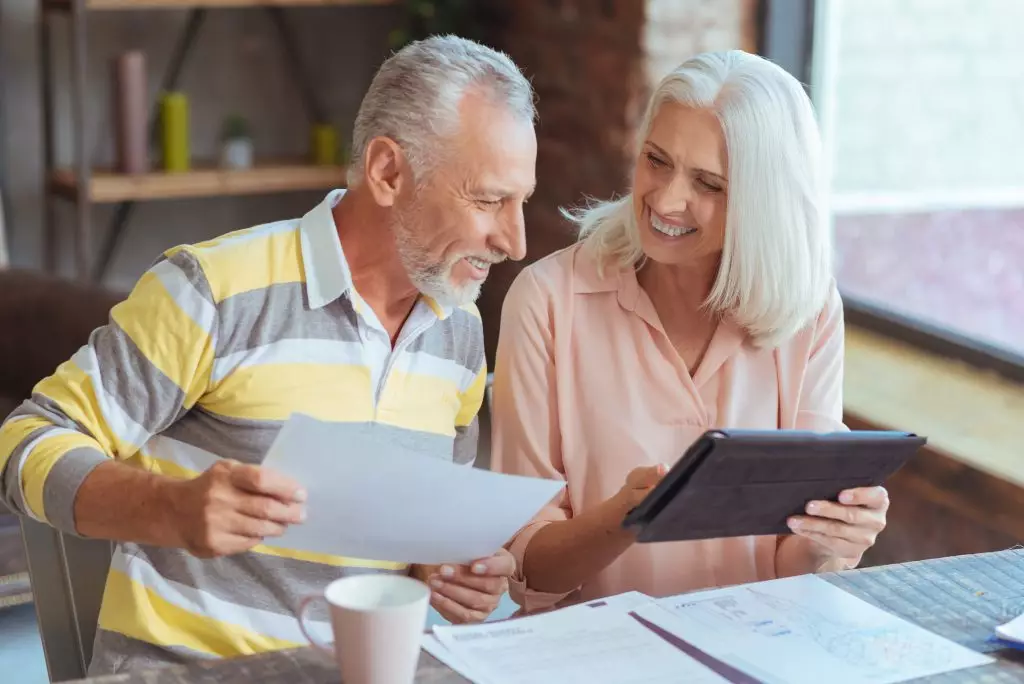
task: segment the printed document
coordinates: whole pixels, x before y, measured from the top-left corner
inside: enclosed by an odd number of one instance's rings
[[[597,682],[612,682],[619,684],[727,684],[728,680],[688,656],[634,618],[625,607],[608,604],[582,609],[574,608],[512,620],[479,625],[434,627],[434,633],[447,654],[463,666],[462,674],[477,684],[591,684]]]
[[[807,575],[660,599],[636,610],[637,614],[706,653],[767,684],[887,684],[990,663],[994,660],[881,610],[818,577]]]
[[[565,482],[500,474],[451,462],[450,455],[430,454],[410,448],[401,452],[392,444],[382,447],[371,423],[354,430],[352,425],[325,422],[296,413],[283,426],[262,465],[296,479],[307,489],[306,522],[288,527],[283,536],[264,540],[267,546],[362,559],[424,564],[465,563],[494,554],[564,487]]]

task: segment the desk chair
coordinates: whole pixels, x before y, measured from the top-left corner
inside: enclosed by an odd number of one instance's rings
[[[55,682],[84,678],[90,659],[106,577],[114,546],[109,542],[85,539],[61,533],[46,525],[23,517],[22,530],[38,623],[50,681]]]

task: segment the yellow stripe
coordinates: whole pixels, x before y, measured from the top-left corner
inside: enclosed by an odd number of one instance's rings
[[[322,564],[337,567],[361,568],[402,571],[408,568],[407,564],[396,562],[356,559],[339,556],[266,546],[261,544],[251,548],[252,552],[262,554]]]
[[[199,652],[222,657],[228,657],[297,647],[302,644],[271,638],[236,625],[198,615],[172,604],[152,590],[116,570],[110,570],[108,577],[99,618],[99,627],[145,642],[166,646],[177,645]]]
[[[453,382],[433,376],[392,370],[378,406],[377,421],[389,425],[443,435],[454,436],[455,417],[459,411],[458,386]]]
[[[43,503],[43,492],[46,481],[55,464],[70,450],[83,447],[97,449],[96,441],[84,435],[76,433],[59,433],[44,438],[38,442],[31,452],[31,456],[24,460],[21,473],[21,482],[26,504],[34,516],[46,522],[46,515]]]
[[[304,271],[302,266],[300,242],[297,229],[255,237],[250,240],[220,244],[198,250],[209,278],[215,301],[220,302],[234,295],[264,288],[274,284],[304,282]]]
[[[222,416],[259,420],[287,420],[293,412],[305,413],[321,420],[340,421],[369,421],[373,419],[373,400],[369,368],[357,365],[280,364],[264,364],[237,369],[201,400],[203,407]]]
[[[68,360],[60,365],[54,374],[39,382],[34,391],[38,392],[56,403],[67,416],[85,427],[96,440],[100,449],[109,455],[118,454],[127,455],[134,451],[135,447],[120,440],[109,428],[105,417],[101,410],[91,379],[74,361]]]
[[[0,471],[4,467],[15,449],[36,429],[53,425],[41,417],[26,415],[9,420],[0,427]]]
[[[487,367],[485,362],[484,367],[476,377],[473,382],[467,390],[459,395],[461,408],[455,419],[456,426],[466,426],[470,424],[481,408],[486,388]]]
[[[148,271],[140,279],[131,297],[113,308],[110,315],[131,339],[146,358],[186,394],[184,406],[191,407],[206,387],[213,360],[213,352],[210,336],[181,308],[156,275]]]

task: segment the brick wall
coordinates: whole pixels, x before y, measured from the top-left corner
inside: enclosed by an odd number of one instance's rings
[[[506,264],[492,272],[479,303],[487,332],[488,356],[492,364],[501,304],[508,286],[524,265],[573,242],[571,227],[558,213],[558,208],[576,206],[587,196],[605,199],[627,189],[636,126],[643,112],[650,86],[681,61],[698,51],[739,47],[755,51],[756,0],[500,0],[500,25],[495,27],[491,42],[507,51],[532,81],[538,94],[538,190],[526,210],[528,255],[524,262]]]

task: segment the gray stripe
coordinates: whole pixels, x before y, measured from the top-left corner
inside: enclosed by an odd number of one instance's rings
[[[185,394],[177,384],[167,376],[148,359],[129,336],[115,321],[108,325],[95,331],[90,343],[100,365],[100,382],[108,397],[129,417],[150,434],[158,432],[172,422],[184,402]]]
[[[429,354],[447,360],[453,360],[475,374],[483,367],[484,357],[484,340],[481,320],[462,309],[456,309],[448,318],[433,326],[410,344],[409,350]]]
[[[99,450],[88,447],[78,447],[67,452],[55,462],[45,481],[43,489],[43,507],[49,524],[65,532],[79,536],[75,525],[74,505],[78,489],[94,468],[100,464],[112,460]]]
[[[182,664],[201,659],[213,659],[213,657],[181,646],[171,646],[163,647],[129,637],[113,631],[98,629],[94,641],[92,659],[86,676],[93,677],[144,671],[172,664]]]
[[[233,353],[257,348],[282,339],[320,339],[359,342],[357,317],[347,297],[341,297],[322,309],[310,310],[306,301],[305,287],[303,283],[283,283],[235,295],[223,300],[217,309],[220,323],[216,356],[221,357]]]
[[[180,269],[198,293],[211,304],[216,304],[209,281],[196,256],[187,250],[182,249],[166,260]]]
[[[207,593],[217,598],[242,607],[256,609],[293,617],[301,601],[306,595],[322,593],[330,582],[342,577],[369,574],[404,574],[404,571],[334,566],[318,563],[251,552],[207,560],[196,558],[184,550],[122,543],[124,553],[145,559],[164,579]],[[317,603],[309,608],[309,617],[314,620],[329,622],[326,606]]]
[[[478,452],[479,422],[478,418],[474,417],[472,421],[468,426],[456,428],[456,435],[454,439],[453,452],[453,461],[458,464],[472,465],[475,461]]]
[[[55,426],[76,431],[88,436],[94,437],[91,432],[82,424],[66,415],[61,406],[45,395],[37,392],[32,395],[31,399],[25,402],[11,414],[11,418],[21,415],[31,415],[41,417]]]
[[[163,431],[162,435],[204,450],[223,458],[230,458],[245,463],[260,464],[284,422],[279,421],[263,421],[223,416],[208,411],[200,406],[196,406],[186,413],[176,422]]]

